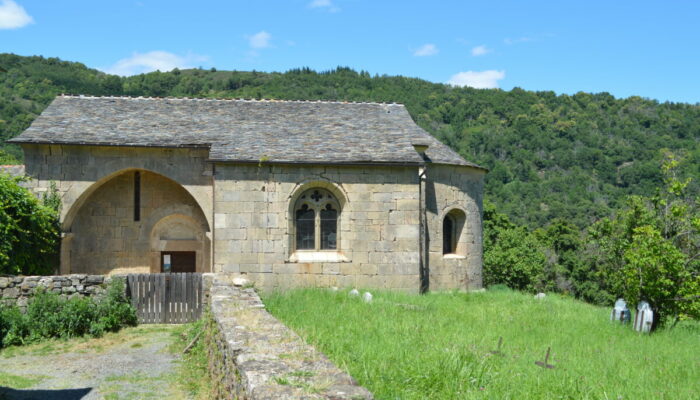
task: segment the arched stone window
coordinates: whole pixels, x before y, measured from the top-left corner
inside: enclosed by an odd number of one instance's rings
[[[446,213],[442,222],[442,233],[443,255],[453,255],[464,256],[466,251],[464,240],[464,232],[463,232],[466,220],[466,215],[461,209],[453,209]]]
[[[295,237],[295,250],[337,250],[338,246],[338,222],[340,215],[340,208],[339,203],[335,196],[327,190],[318,188],[314,188],[304,192],[298,197],[294,209]]]
[[[456,249],[455,236],[455,231],[454,233],[455,225],[454,219],[451,215],[447,214],[444,218],[443,223],[443,254],[454,254]]]

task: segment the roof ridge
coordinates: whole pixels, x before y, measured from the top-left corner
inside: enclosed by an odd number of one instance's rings
[[[297,100],[275,99],[261,99],[239,98],[216,98],[194,97],[178,97],[168,96],[164,97],[150,96],[116,96],[108,95],[104,96],[94,95],[74,95],[61,93],[57,97],[68,98],[101,99],[145,100],[170,100],[193,101],[219,101],[242,102],[251,102],[272,103],[276,102],[293,103],[312,103],[335,104],[361,104],[393,106],[400,106],[405,107],[403,103],[390,102],[369,102],[351,101],[329,100]]]

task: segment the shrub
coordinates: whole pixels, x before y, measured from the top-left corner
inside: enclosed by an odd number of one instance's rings
[[[28,327],[24,316],[17,307],[0,306],[0,348],[11,345],[20,345],[24,343],[23,338],[28,336]]]
[[[546,275],[546,258],[542,245],[534,234],[530,233],[526,228],[513,224],[505,215],[497,213],[493,204],[486,202],[484,206],[484,284],[488,286],[503,284],[513,289],[530,291],[531,292],[548,289]]]
[[[134,309],[125,295],[125,282],[121,279],[113,279],[108,287],[106,295],[97,302],[97,312],[98,318],[97,325],[107,332],[114,332],[125,326],[135,326],[137,323],[137,317]]]
[[[113,279],[109,285],[104,296],[95,298],[77,297],[66,299],[57,294],[43,290],[38,290],[28,305],[26,314],[22,314],[17,306],[4,306],[0,308],[0,347],[35,342],[50,338],[69,338],[87,335],[100,336],[106,332],[118,331],[122,327],[136,325],[137,319],[135,311],[124,294],[124,282],[120,279]]]
[[[55,270],[58,263],[58,252],[59,236],[57,207],[60,207],[60,199],[53,193],[45,197],[48,205],[43,204],[26,189],[20,186],[21,179],[12,177],[6,174],[0,173],[0,273],[12,274],[39,275],[50,273]]]
[[[61,337],[61,327],[60,321],[64,306],[65,300],[55,293],[48,292],[42,289],[38,289],[29,303],[27,308],[26,317],[29,328],[30,336],[29,341],[35,341],[41,338],[57,337]]]

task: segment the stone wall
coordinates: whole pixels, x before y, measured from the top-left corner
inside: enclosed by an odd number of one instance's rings
[[[335,286],[396,289],[416,292],[419,287],[419,195],[417,167],[325,167],[250,165],[219,165],[216,171],[215,204],[215,271],[241,273],[265,290],[304,286],[325,287]],[[426,200],[429,247],[430,289],[476,289],[481,287],[482,245],[482,211],[483,171],[472,168],[441,165],[429,165],[426,186]],[[313,253],[309,259],[300,260],[293,247],[292,206],[300,193],[313,186],[328,189],[341,199],[338,251]],[[442,254],[442,221],[446,213],[456,209],[461,211],[465,217],[459,237],[459,253],[447,256]]]
[[[134,190],[135,170],[114,177],[97,188],[84,202],[74,218],[70,232],[63,241],[70,240],[70,254],[62,255],[70,258],[70,273],[116,274],[137,273],[160,273],[160,251],[196,251],[198,272],[209,271],[209,242],[206,236],[207,228],[206,218],[194,199],[179,184],[159,175],[145,171],[140,171],[140,217],[138,221],[134,219]]]
[[[405,167],[335,167],[283,165],[216,165],[214,233],[215,271],[241,273],[265,290],[304,286],[327,287],[331,286],[381,288],[417,291],[419,286],[419,194],[417,169]],[[308,189],[316,187],[326,189],[334,194],[341,204],[337,251],[309,252],[295,252],[293,247],[294,233],[292,210],[296,197]]]
[[[61,219],[63,235],[61,254],[61,274],[88,272],[86,265],[100,265],[100,270],[90,270],[91,273],[124,273],[157,272],[160,268],[159,251],[197,251],[197,270],[203,272],[211,269],[212,170],[207,161],[208,149],[178,148],[153,148],[63,145],[25,145],[26,174],[32,178],[32,190],[38,194],[46,191],[51,181],[55,182],[62,201]],[[189,238],[167,238],[173,231],[172,220],[163,240],[151,236],[162,234],[152,230],[159,221],[151,221],[158,216],[164,218],[170,215],[182,215],[179,226],[190,225]],[[133,185],[127,182],[137,169],[143,174],[142,187],[142,205],[147,208],[139,223],[133,219]],[[202,225],[201,229],[191,226],[197,224]],[[193,238],[198,240],[183,243]]]
[[[305,343],[299,336],[269,314],[253,289],[244,289],[233,285],[229,275],[216,274],[211,287],[211,318],[208,322],[207,344],[210,374],[217,385],[215,396],[221,399],[357,399],[372,399],[371,393],[358,385],[349,375],[339,369],[321,353]]]
[[[12,176],[24,176],[25,174],[25,166],[23,165],[0,165],[0,173],[6,173]]]
[[[174,149],[95,146],[24,145],[27,175],[32,177],[32,190],[39,194],[55,180],[63,201],[62,226],[61,273],[102,273],[159,272],[161,251],[197,251],[197,271],[229,272],[243,275],[264,290],[309,286],[382,288],[417,292],[420,286],[419,269],[419,201],[418,168],[407,166],[321,166],[266,164],[209,164],[207,149]],[[481,287],[483,171],[475,168],[429,164],[427,173],[426,194],[430,289],[473,289]],[[323,188],[333,193],[341,203],[337,251],[294,251],[293,204],[301,193],[314,187]],[[464,217],[458,240],[458,251],[448,256],[442,254],[442,223],[445,214],[457,209]],[[129,181],[137,169],[143,174],[144,207],[143,222],[133,222],[133,186]],[[100,269],[86,269],[88,265],[99,265]]]
[[[485,171],[465,167],[442,165],[430,165],[427,170],[426,197],[426,208],[429,239],[429,256],[430,280],[429,285],[431,290],[458,289],[472,290],[482,288],[482,245],[483,187]],[[457,251],[452,254],[443,255],[443,231],[442,226],[445,216],[454,210],[464,218],[457,234]]]
[[[66,296],[90,296],[103,294],[105,290],[105,286],[111,278],[97,275],[73,274],[62,276],[0,276],[0,298],[2,302],[7,305],[17,305],[21,308],[26,308],[29,300],[40,288]]]
[[[127,171],[142,170],[158,174],[178,183],[194,198],[211,225],[212,199],[212,176],[211,166],[205,161],[208,157],[208,149],[185,148],[153,148],[131,147],[63,145],[46,145],[22,144],[25,156],[26,174],[36,181],[36,192],[46,191],[51,180],[55,182],[63,203],[61,219],[64,231],[68,232],[76,215],[84,201],[100,186],[115,176]]]
[[[26,177],[25,170],[25,165],[0,165],[0,174],[7,174],[14,177]],[[29,179],[19,183],[19,185],[28,189],[36,196],[40,198],[40,193],[35,190],[38,182],[32,179]]]

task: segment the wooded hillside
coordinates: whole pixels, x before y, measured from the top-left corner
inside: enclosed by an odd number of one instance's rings
[[[457,88],[401,76],[375,76],[345,68],[324,72],[316,72],[305,68],[279,73],[204,70],[200,69],[152,73],[125,78],[106,74],[78,63],[49,58],[0,54],[0,163],[21,162],[21,149],[3,143],[22,132],[57,94],[258,98],[395,102],[404,103],[417,123],[468,159],[490,169],[487,179],[487,198],[515,222],[532,228],[545,226],[556,218],[567,220],[582,228],[618,209],[628,194],[650,195],[662,184],[661,161],[663,148],[685,157],[683,174],[689,176],[700,176],[700,105],[664,103],[636,97],[617,99],[607,93],[593,94],[557,95],[552,92],[533,92],[516,88],[512,90]]]

